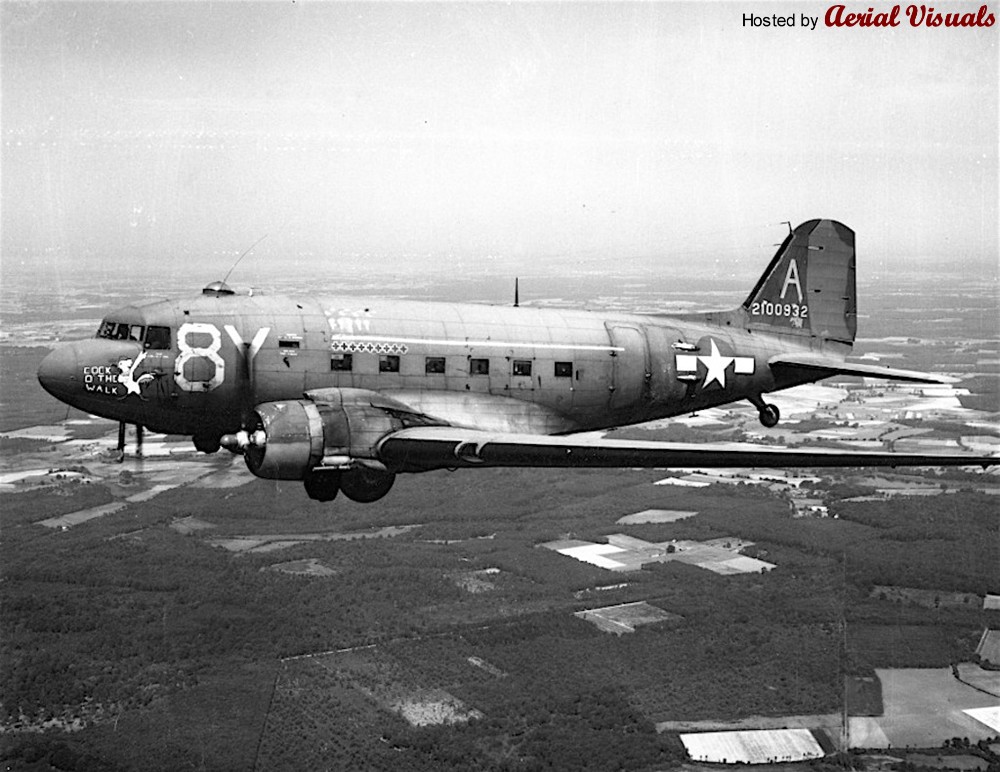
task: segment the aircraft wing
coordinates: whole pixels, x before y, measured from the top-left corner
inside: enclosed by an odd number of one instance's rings
[[[973,466],[985,467],[998,463],[1000,459],[981,455],[946,455],[890,453],[840,450],[761,447],[745,444],[696,444],[608,439],[590,434],[556,436],[496,433],[446,426],[427,426],[403,429],[386,436],[378,445],[378,458],[395,471],[422,471],[430,469],[486,466],[501,467],[637,467],[654,468],[754,467]]]
[[[772,370],[787,368],[793,370],[803,370],[826,373],[827,377],[835,375],[851,375],[939,385],[956,383],[957,379],[913,371],[866,364],[850,363],[837,359],[831,359],[823,354],[803,353],[785,353],[774,356],[768,361]]]

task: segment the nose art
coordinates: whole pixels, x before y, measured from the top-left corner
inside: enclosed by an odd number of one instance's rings
[[[64,345],[53,351],[44,358],[40,364],[37,373],[38,380],[44,389],[54,396],[58,397],[65,393],[68,387],[78,379],[77,364],[77,354],[74,345]]]

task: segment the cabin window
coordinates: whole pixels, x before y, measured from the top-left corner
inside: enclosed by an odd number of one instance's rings
[[[512,366],[512,374],[515,376],[525,376],[530,377],[532,373],[532,364],[530,360],[514,360]]]
[[[295,339],[284,338],[279,340],[279,348],[286,349],[296,349],[300,348],[300,341]]]
[[[560,362],[556,361],[554,365],[554,377],[572,377],[573,371],[573,362]]]
[[[399,372],[400,364],[400,357],[397,355],[381,355],[379,358],[379,372],[384,373],[394,373]]]
[[[425,362],[425,374],[445,374],[445,357],[426,357]]]
[[[169,327],[159,326],[148,326],[145,337],[145,349],[169,350],[171,337]]]
[[[489,359],[483,358],[470,358],[469,365],[469,369],[470,375],[489,375]]]
[[[353,355],[349,353],[345,353],[341,354],[331,354],[331,371],[346,372],[352,370],[353,364]]]

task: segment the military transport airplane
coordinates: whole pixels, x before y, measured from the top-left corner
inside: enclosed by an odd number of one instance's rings
[[[604,314],[569,310],[319,296],[298,298],[234,291],[219,281],[188,301],[144,301],[111,313],[101,322],[96,338],[59,347],[42,361],[37,378],[54,397],[90,413],[164,433],[191,435],[197,449],[210,454],[221,446],[243,455],[250,471],[261,478],[303,481],[309,497],[327,502],[341,491],[353,501],[370,502],[385,496],[398,473],[487,466],[636,467],[990,465],[994,459],[967,455],[921,455],[624,441],[573,435],[750,400],[767,428],[779,423],[779,411],[763,395],[840,374],[926,383],[948,382],[922,373],[846,362],[856,334],[855,233],[837,221],[812,219],[790,233],[743,304],[733,310],[673,316]]]

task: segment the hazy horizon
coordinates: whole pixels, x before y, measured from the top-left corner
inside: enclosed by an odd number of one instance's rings
[[[179,3],[175,2],[3,3],[2,13],[2,223],[0,266],[7,280],[19,274],[182,272],[201,282],[225,274],[242,251],[267,234],[240,267],[244,283],[265,283],[273,270],[343,270],[537,272],[562,270],[700,272],[756,276],[788,227],[819,216],[841,220],[858,232],[859,264],[878,274],[929,262],[997,273],[998,36],[991,29],[781,30],[742,27],[744,12],[822,13],[818,4],[652,3]]]

